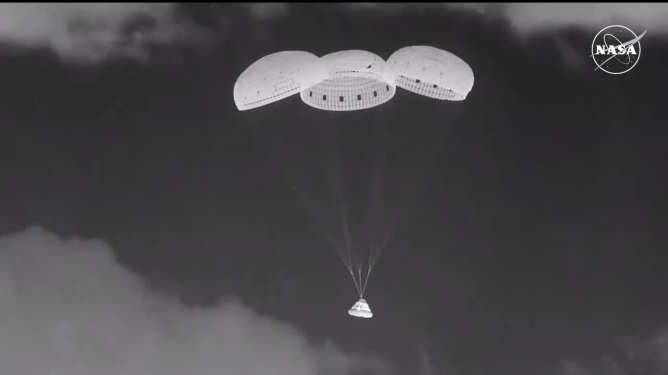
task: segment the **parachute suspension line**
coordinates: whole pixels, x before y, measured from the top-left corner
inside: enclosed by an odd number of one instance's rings
[[[362,284],[362,288],[361,295],[363,295],[366,289],[367,283],[368,285],[368,280],[373,267],[373,264],[372,266],[370,262],[367,268],[367,272],[363,283]]]
[[[316,202],[304,191],[300,188],[296,177],[291,172],[295,168],[290,168],[285,156],[286,152],[295,146],[290,146],[284,131],[282,129],[271,133],[269,139],[274,140],[278,147],[270,148],[270,160],[277,163],[279,171],[282,171],[281,176],[281,180],[288,189],[294,192],[299,202],[314,223],[317,229],[321,231],[330,246],[337,252],[348,269],[353,266],[346,260],[340,250],[341,246],[336,242],[335,237],[322,218],[316,214],[318,208]]]
[[[396,214],[394,218],[391,221],[389,227],[387,231],[384,239],[381,243],[381,245],[377,247],[376,251],[372,252],[370,262],[371,266],[375,265],[380,255],[386,246],[393,234],[401,218],[400,214]]]
[[[360,296],[362,295],[361,280],[359,282],[353,271],[353,266],[349,243],[346,248],[336,240],[329,226],[325,223],[323,218],[316,214],[318,208],[316,202],[307,192],[300,189],[296,179],[288,171],[292,169],[287,167],[282,153],[278,152],[275,156],[269,159],[276,161],[282,173],[282,180],[285,185],[289,185],[290,190],[294,191],[297,198],[313,221],[317,229],[321,231],[331,248],[335,250],[344,264],[354,282],[357,291]],[[279,131],[273,139],[278,139],[279,146],[285,146],[284,149],[289,149],[284,134]]]
[[[342,178],[340,165],[342,157],[339,150],[336,146],[336,156],[334,164],[337,167],[335,172],[330,171],[330,179],[334,188],[336,197],[340,220],[346,243],[345,247],[347,255],[349,268],[359,294],[361,295],[361,277],[358,282],[352,271],[354,265],[352,257],[352,242],[348,223],[347,210],[347,205],[345,204],[345,200],[342,183],[341,182]]]
[[[348,259],[352,266],[352,257],[351,253],[352,249],[350,231],[349,231],[347,214],[346,212],[345,201],[343,197],[343,194],[340,189],[336,189],[340,192],[336,195],[338,195],[339,205],[338,203],[340,216],[344,233],[346,242],[346,248],[348,256]]]
[[[351,267],[347,269],[349,270],[349,271],[355,284],[356,288],[357,291],[360,296],[360,298],[362,298],[363,292],[360,284],[354,274],[352,267]]]
[[[383,151],[381,136],[380,125],[376,124],[375,123],[374,128],[375,151],[374,160],[373,179],[371,197],[369,204],[368,214],[366,220],[368,221],[373,219],[369,219],[375,211],[376,206],[381,198],[381,194],[380,190],[382,178],[382,172],[384,164]]]
[[[352,248],[350,232],[348,223],[347,210],[345,202],[345,198],[343,194],[343,189],[340,178],[336,179],[335,177],[336,186],[334,188],[336,192],[338,206],[340,219],[346,242],[346,250],[348,257],[348,262],[353,266],[352,257]]]
[[[379,201],[381,200],[381,194],[380,190],[382,178],[382,173],[385,160],[384,159],[384,151],[380,126],[377,122],[374,126],[374,141],[375,149],[372,190],[369,204],[369,208],[367,212],[366,222],[364,226],[368,231],[368,225],[377,217],[375,208],[378,208]],[[362,291],[361,295],[364,294],[370,274],[378,257],[373,255],[380,252],[374,251],[373,241],[369,241],[369,256],[367,262],[367,267],[366,274],[363,279],[360,271],[360,282]]]
[[[386,236],[384,240],[378,248],[374,251],[370,251],[369,261],[366,275],[363,282],[361,283],[362,287],[362,294],[364,293],[371,273],[373,268],[377,262],[382,252],[386,246],[393,234],[396,227],[400,220],[400,216],[397,214],[393,220],[388,231]]]
[[[361,268],[357,268],[359,280],[360,285],[360,289],[358,290],[360,298],[363,298],[364,291],[365,287],[366,286],[362,284],[362,273],[361,275],[362,270]]]
[[[296,177],[289,172],[294,168],[289,168],[284,156],[285,152],[291,148],[283,131],[277,131],[269,138],[277,140],[278,149],[274,148],[270,149],[271,155],[271,160],[277,163],[278,169],[282,171],[281,176],[281,180],[288,189],[294,192],[299,202],[303,207],[308,215],[314,223],[316,228],[323,234],[330,247],[335,250],[346,267],[352,275],[352,262],[349,256],[349,252],[343,253],[343,246],[336,240],[337,238],[321,216],[317,214],[318,209],[318,205],[314,199],[305,191],[300,188]],[[353,279],[357,285],[357,281],[353,275]]]
[[[352,269],[352,263],[341,251],[342,246],[335,239],[331,232],[321,218],[317,215],[313,213],[315,205],[311,199],[309,199],[306,193],[301,191],[298,187],[294,186],[293,188],[297,193],[298,198],[300,198],[300,202],[305,206],[307,212],[312,218],[315,223],[317,228],[323,233],[327,241],[332,248],[338,253],[346,268]]]
[[[358,278],[353,271],[353,265],[349,250],[344,254],[342,250],[344,247],[337,243],[327,227],[317,215],[313,214],[309,208],[315,205],[312,203],[309,205],[310,200],[305,192],[301,192],[296,186],[294,189],[298,194],[297,194],[309,213],[313,218],[316,224],[325,236],[329,244],[338,254],[352,278],[357,291],[360,296],[363,294],[361,284],[361,278],[358,282]]]

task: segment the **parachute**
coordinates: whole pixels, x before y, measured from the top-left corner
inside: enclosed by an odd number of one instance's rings
[[[327,78],[329,73],[318,57],[310,53],[301,51],[285,51],[268,55],[251,64],[238,78],[234,87],[234,98],[237,108],[241,111],[256,108],[278,101],[299,93],[304,89],[313,85]]]
[[[396,77],[397,86],[417,94],[440,100],[448,100],[459,101],[464,100],[473,87],[474,75],[468,64],[452,53],[429,46],[412,46],[399,49],[388,58],[385,68],[388,73]]]
[[[385,61],[380,57],[370,52],[359,50],[351,50],[332,53],[320,58],[330,72],[327,79],[301,92],[301,100],[308,105],[318,109],[333,111],[351,111],[365,109],[380,105],[392,99],[395,93],[395,86],[393,76],[389,75],[384,72]]]
[[[299,93],[303,103],[312,108],[333,112],[354,112],[378,107],[394,99],[398,87],[424,97],[445,101],[464,101],[474,85],[474,74],[468,64],[452,53],[429,46],[411,46],[397,50],[386,61],[374,53],[360,50],[348,50],[328,54],[319,58],[309,52],[295,51],[278,52],[261,58],[246,69],[239,77],[234,88],[234,99],[238,109],[242,111],[266,105]],[[302,199],[332,247],[337,252],[352,277],[360,298],[348,312],[351,316],[371,319],[373,315],[364,295],[369,277],[398,222],[399,215],[385,212],[366,216],[365,225],[370,217],[383,222],[368,231],[349,220],[340,179],[330,177],[329,183],[335,191],[336,213],[341,227],[340,238],[334,238],[322,211],[322,205],[315,204],[291,182],[294,190],[302,194]],[[358,135],[372,126],[349,126],[356,121],[365,124],[373,123],[378,130],[392,118],[392,109],[373,112],[362,111],[365,115],[351,113],[335,118],[324,116],[322,123],[313,124],[313,120],[289,124],[272,124],[273,132],[280,126],[286,126],[288,130],[300,127],[319,133],[318,137],[329,142],[339,138],[343,144],[338,146],[339,160],[342,149],[349,151],[352,147],[349,140],[341,136],[324,135],[326,131],[341,131],[346,127]],[[380,181],[379,170],[384,163],[375,160],[372,187],[374,196],[369,201],[369,211],[376,204]],[[317,159],[314,153],[323,151],[317,149],[298,158],[312,164]],[[363,241],[355,241],[352,234],[355,230],[366,235]],[[414,184],[414,180],[403,178],[390,183]],[[306,148],[291,146],[285,149],[302,151]],[[438,138],[431,134],[430,142],[440,143]],[[307,134],[302,131],[297,137],[307,139]],[[285,134],[278,134],[273,140],[285,138]],[[376,159],[383,157],[382,152],[376,151]],[[332,127],[326,126],[327,120],[335,122]],[[290,166],[283,169],[294,171],[299,169]],[[328,166],[320,166],[319,170],[327,170]],[[338,169],[338,161],[331,169]],[[356,159],[350,163],[355,167]],[[425,152],[431,156],[435,153]]]

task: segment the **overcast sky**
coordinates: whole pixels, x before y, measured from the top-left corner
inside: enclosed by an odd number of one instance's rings
[[[378,374],[539,375],[668,374],[666,221],[668,217],[666,150],[668,117],[661,89],[668,84],[667,5],[657,4],[341,4],[319,5],[11,4],[0,4],[0,268],[0,373],[9,375],[146,374],[292,375],[369,373]],[[320,55],[347,49],[366,49],[386,58],[399,47],[425,44],[453,52],[469,63],[477,79],[465,103],[436,102],[401,91],[387,105],[343,117],[305,107],[296,96],[254,111],[237,112],[232,99],[233,82],[246,67],[264,55],[283,50],[304,50]],[[333,145],[348,156],[339,168],[351,211],[368,205],[363,192],[370,163],[369,130],[382,126],[395,141],[388,151],[391,167],[385,183],[387,215],[401,213],[401,221],[375,269],[366,296],[376,315],[370,320],[354,319],[345,312],[357,298],[353,283],[312,216],[314,210],[330,226],[336,207],[325,195],[320,172],[333,166],[318,153]],[[597,70],[589,57],[593,35],[613,23],[648,32],[642,40],[642,58],[631,72],[616,77]],[[313,196],[318,205],[303,205],[294,190]]]

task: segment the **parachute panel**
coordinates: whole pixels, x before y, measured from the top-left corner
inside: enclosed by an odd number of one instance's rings
[[[417,94],[435,99],[458,101],[465,100],[474,83],[474,75],[469,65],[459,57],[449,52],[429,46],[412,46],[399,49],[389,57],[385,68],[387,73],[395,76],[397,86]]]
[[[358,50],[352,50],[333,53],[324,56],[320,59],[329,71],[329,78],[301,92],[302,101],[312,107],[323,110],[336,111],[350,111],[371,108],[382,104],[390,100],[395,95],[396,89],[393,77],[384,71],[385,60],[370,52]]]
[[[308,52],[298,51],[284,51],[268,55],[251,64],[238,78],[234,87],[234,98],[237,108],[242,111],[260,107],[284,99],[300,92],[305,88],[317,84],[328,77],[328,71],[317,56]]]

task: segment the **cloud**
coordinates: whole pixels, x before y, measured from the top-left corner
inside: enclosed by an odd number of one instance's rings
[[[641,356],[649,357],[649,359],[661,373],[668,373],[668,328],[662,329],[656,334],[648,339],[644,340],[635,341],[630,350],[635,353],[635,357],[643,357]]]
[[[185,306],[176,299],[150,291],[138,276],[118,265],[109,246],[98,240],[64,239],[38,228],[29,229],[0,239],[0,373],[12,375],[34,374],[69,375],[214,375],[303,375],[326,374],[335,375],[353,372],[362,368],[387,370],[382,361],[343,353],[331,344],[321,348],[310,346],[307,337],[293,326],[259,315],[237,302],[230,301],[211,308],[196,308]]]
[[[567,29],[576,29],[590,33],[592,38],[596,32],[609,25],[620,24],[630,28],[639,34],[647,29],[649,38],[668,35],[668,4],[660,3],[414,3],[396,3],[392,4],[378,3],[350,3],[345,5],[349,10],[361,12],[375,12],[390,17],[395,17],[407,12],[428,12],[432,14],[439,11],[449,11],[453,10],[475,14],[484,19],[491,20],[504,20],[510,27],[519,42],[531,41],[531,36],[538,35],[547,36],[546,41],[552,45],[556,54],[564,66],[574,73],[583,74],[587,68],[586,55],[580,53],[576,45],[561,33],[555,32]]]
[[[418,348],[418,352],[420,364],[420,369],[421,369],[420,373],[423,375],[434,375],[434,370],[432,365],[428,354],[426,350],[420,345]]]
[[[597,31],[610,24],[621,24],[639,32],[649,30],[648,35],[655,33],[668,33],[668,4],[660,3],[493,3],[458,3],[406,4],[359,3],[349,6],[356,10],[380,10],[389,14],[398,13],[404,10],[419,8],[433,9],[437,8],[462,10],[476,13],[489,18],[505,18],[514,29],[521,34],[529,34],[567,27],[575,27],[591,31]]]
[[[656,3],[525,3],[518,4],[510,3],[503,6],[501,14],[508,20],[514,29],[522,33],[538,32],[565,27],[576,27],[594,32],[612,24],[622,24],[640,33],[645,30],[649,30],[648,35],[652,33],[668,33],[668,25],[665,21],[668,17],[668,4]]]
[[[662,329],[652,336],[640,339],[636,338],[621,338],[617,340],[619,352],[614,355],[607,353],[600,359],[586,364],[580,363],[576,361],[566,361],[562,364],[560,373],[563,375],[624,375],[647,374],[665,374],[668,370],[668,329]]]
[[[657,360],[659,367],[662,372],[668,372],[668,329],[666,329],[653,340],[654,347],[656,348],[657,354]]]
[[[250,13],[253,18],[260,21],[274,18],[283,17],[289,15],[290,11],[290,4],[286,3],[249,3],[245,4],[248,8]]]
[[[174,4],[158,3],[4,3],[0,5],[0,42],[11,46],[31,48],[49,48],[62,59],[69,62],[98,62],[111,57],[128,57],[143,58],[149,46],[171,44],[188,38],[193,30],[178,15]]]
[[[585,367],[576,362],[570,361],[564,361],[561,366],[561,371],[560,371],[562,375],[593,375],[591,371]]]

